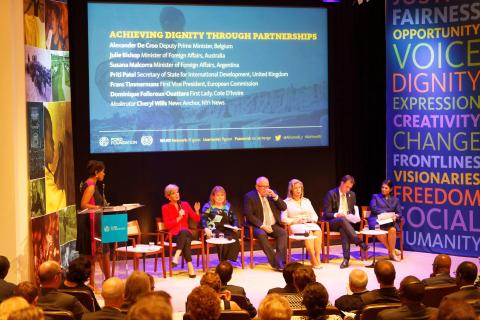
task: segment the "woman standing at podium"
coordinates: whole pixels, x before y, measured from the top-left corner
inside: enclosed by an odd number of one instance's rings
[[[109,245],[100,243],[94,239],[95,223],[95,209],[101,209],[104,203],[104,197],[97,187],[97,181],[104,181],[105,173],[105,166],[102,161],[90,160],[87,165],[87,169],[89,174],[88,178],[80,187],[82,194],[81,205],[81,209],[92,209],[89,213],[77,215],[77,249],[79,253],[88,256],[92,262],[92,270],[90,278],[90,284],[94,287],[95,283],[94,279],[95,275],[95,260],[98,260],[101,269],[106,279],[110,278],[110,254]]]
[[[172,184],[165,186],[164,195],[170,202],[162,206],[162,214],[165,226],[172,235],[173,239],[176,243],[176,251],[172,261],[173,266],[177,265],[180,254],[183,254],[183,256],[187,262],[189,278],[194,278],[196,277],[194,268],[192,263],[191,252],[192,233],[188,226],[188,219],[189,217],[197,223],[200,221],[200,203],[195,201],[194,212],[188,202],[180,201],[179,186]]]

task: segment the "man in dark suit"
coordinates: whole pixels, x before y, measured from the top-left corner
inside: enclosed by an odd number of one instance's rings
[[[360,246],[361,250],[368,250],[367,245],[357,236],[353,227],[350,222],[346,219],[347,215],[355,213],[354,207],[356,203],[356,198],[355,194],[351,189],[355,182],[354,177],[347,175],[342,178],[339,187],[329,190],[326,194],[323,200],[323,211],[322,220],[328,222],[331,230],[340,232],[342,245],[343,257],[344,259],[339,268],[345,268],[349,266],[350,252],[350,244],[353,243]]]
[[[255,308],[246,295],[244,288],[239,286],[233,285],[229,285],[228,283],[231,279],[233,271],[232,265],[227,261],[221,261],[217,266],[215,271],[219,275],[222,285],[221,291],[229,291],[233,295],[239,295],[245,297],[245,305],[238,304],[241,308],[247,311],[252,319],[256,316],[257,312],[256,308]]]
[[[477,300],[477,302],[475,302],[472,306],[474,309],[477,315],[480,317],[480,300]]]
[[[247,193],[244,198],[244,212],[248,222],[253,227],[254,237],[258,239],[262,249],[265,253],[271,266],[280,272],[283,268],[284,262],[286,260],[287,234],[281,223],[281,211],[287,210],[287,204],[269,187],[269,180],[265,177],[259,177],[256,181],[255,189]],[[268,236],[276,239],[276,254],[268,241]]]
[[[456,274],[456,282],[458,287],[460,288],[459,291],[452,293],[444,297],[443,300],[451,299],[464,300],[471,300],[480,299],[480,289],[474,285],[478,272],[477,266],[473,263],[469,261],[464,261],[457,267]]]
[[[125,286],[122,280],[116,277],[112,277],[104,281],[102,286],[102,290],[101,294],[104,299],[105,303],[104,308],[96,312],[91,313],[87,313],[83,315],[82,320],[110,320],[108,319],[116,320],[120,320],[125,319],[126,315],[121,313],[120,308],[124,301],[124,292]]]
[[[62,280],[60,265],[54,261],[46,261],[40,265],[38,272],[41,287],[37,305],[45,310],[66,310],[72,312],[77,320],[81,319],[82,315],[88,311],[84,307],[74,296],[60,292],[57,290]]]
[[[394,282],[396,274],[395,268],[391,262],[387,260],[381,260],[377,261],[374,267],[374,272],[380,287],[379,289],[373,290],[366,293],[361,296],[364,306],[371,304],[382,303],[396,303],[400,302],[397,290],[394,285]]]
[[[293,280],[293,274],[302,264],[298,262],[289,262],[285,267],[283,271],[283,276],[286,284],[285,287],[277,287],[270,289],[267,293],[267,295],[272,293],[285,294],[292,294],[297,293]]]
[[[13,292],[13,295],[23,297],[29,304],[36,305],[38,300],[38,296],[39,290],[37,286],[33,283],[29,281],[23,281],[18,284],[15,288]]]
[[[6,281],[3,279],[7,276],[10,266],[9,260],[4,256],[0,256],[0,302],[1,302],[6,299],[13,295],[13,291],[16,286],[12,283]]]
[[[423,283],[427,286],[431,286],[449,284],[456,284],[456,279],[450,276],[451,260],[450,256],[444,254],[440,254],[435,257],[433,264],[433,272],[430,277],[422,280]]]
[[[342,311],[348,311],[360,310],[363,306],[363,302],[360,296],[369,291],[366,289],[368,282],[368,275],[363,270],[359,269],[354,269],[349,276],[349,287],[353,294],[350,295],[344,295],[335,300],[335,307]]]
[[[473,306],[469,304],[462,300],[454,299],[450,299],[442,301],[438,309],[438,314],[436,318],[438,320],[452,319],[471,320],[477,320],[477,315],[480,315],[479,310],[475,311],[475,303]]]
[[[377,317],[377,320],[401,320],[405,319],[418,320],[426,320],[437,314],[438,309],[429,307],[425,307],[422,303],[423,298],[425,294],[425,285],[417,278],[413,276],[407,276],[401,282],[399,290],[399,295],[402,306],[394,309],[388,309],[380,312]]]

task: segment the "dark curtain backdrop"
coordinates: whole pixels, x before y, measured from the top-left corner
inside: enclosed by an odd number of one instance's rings
[[[146,206],[131,214],[131,219],[139,218],[142,230],[154,230],[154,219],[161,213],[161,205],[167,202],[163,195],[163,189],[170,182],[180,186],[181,197],[193,205],[194,201],[206,202],[214,185],[223,185],[227,191],[227,196],[237,212],[241,214],[243,207],[243,195],[254,187],[256,176],[265,175],[270,179],[270,185],[285,198],[288,180],[295,178],[302,180],[305,186],[305,194],[312,202],[316,209],[320,209],[324,193],[329,189],[335,187],[344,174],[353,174],[357,182],[355,189],[359,205],[368,205],[372,193],[378,192],[380,182],[385,178],[385,66],[384,5],[383,1],[373,0],[360,6],[348,2],[328,5],[329,10],[330,136],[330,148],[320,148],[173,152],[108,154],[94,155],[89,154],[88,99],[88,77],[86,0],[70,1],[71,73],[76,186],[87,177],[86,164],[89,159],[103,160],[106,165],[106,193],[108,201],[114,204],[138,202]],[[247,5],[278,5],[278,2],[242,2]],[[293,2],[281,4],[313,6],[318,2]],[[80,203],[81,196],[77,191],[77,198]]]

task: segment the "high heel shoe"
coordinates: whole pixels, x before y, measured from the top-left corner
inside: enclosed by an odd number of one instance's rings
[[[196,278],[196,274],[189,274],[189,276],[188,274],[189,278]]]
[[[393,253],[394,254],[389,254],[389,258],[391,261],[400,262],[401,260],[398,256]]]
[[[172,260],[172,267],[174,267],[174,268],[178,266],[178,263],[177,262],[173,262]]]

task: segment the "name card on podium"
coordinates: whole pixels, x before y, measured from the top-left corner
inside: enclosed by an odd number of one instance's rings
[[[128,239],[128,227],[127,229],[128,221],[128,215],[125,213],[121,213],[117,214],[103,215],[101,221],[101,235],[102,243],[126,242]]]

